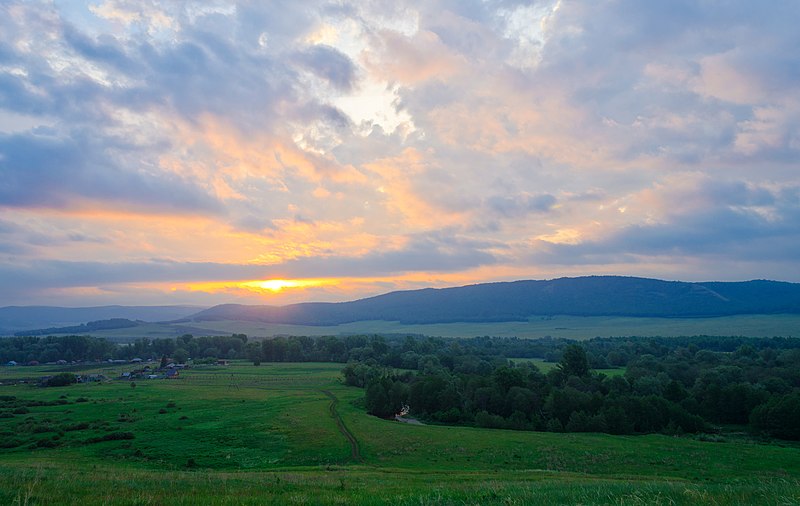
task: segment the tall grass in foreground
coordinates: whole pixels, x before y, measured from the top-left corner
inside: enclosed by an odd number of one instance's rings
[[[676,505],[763,504],[800,504],[800,484],[797,479],[777,479],[726,484],[652,480],[627,481],[595,478],[579,475],[540,473],[463,473],[433,474],[408,472],[397,470],[382,472],[366,469],[337,468],[328,470],[305,470],[263,473],[177,472],[160,472],[106,468],[92,469],[55,469],[45,465],[0,470],[0,503],[14,505],[102,504],[107,505],[184,505],[313,504],[474,505],[493,504],[524,505],[576,504],[593,505],[619,504]]]

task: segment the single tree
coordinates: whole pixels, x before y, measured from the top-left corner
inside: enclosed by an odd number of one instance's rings
[[[585,350],[582,346],[575,344],[571,344],[565,348],[561,360],[557,366],[568,376],[578,376],[580,377],[588,375],[589,371],[589,361]]]

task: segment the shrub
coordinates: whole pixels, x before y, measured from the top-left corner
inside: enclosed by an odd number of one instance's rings
[[[107,441],[126,440],[131,440],[135,438],[135,435],[131,432],[113,432],[101,436],[87,439],[86,442],[87,444],[103,442]]]
[[[65,432],[66,431],[77,431],[84,430],[89,428],[89,424],[86,422],[83,422],[74,424],[64,427]]]
[[[38,433],[53,432],[56,430],[55,429],[51,424],[47,423],[42,423],[40,424],[36,424],[31,427],[31,432],[34,433]]]
[[[750,415],[750,424],[756,430],[767,434],[773,437],[790,440],[800,440],[800,392],[786,395],[778,395],[771,397],[769,401],[756,407]]]
[[[35,443],[35,447],[42,448],[54,448],[60,446],[60,442],[50,439],[40,439]]]
[[[22,445],[24,441],[14,438],[0,440],[0,448],[8,449],[15,448]]]
[[[60,373],[48,379],[45,386],[54,387],[63,386],[67,386],[74,383],[77,383],[77,376],[74,374],[64,372],[66,373]]]

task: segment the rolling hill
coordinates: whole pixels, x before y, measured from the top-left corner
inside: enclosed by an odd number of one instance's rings
[[[112,305],[110,306],[86,307],[24,306],[9,306],[0,308],[0,335],[12,334],[19,331],[34,329],[43,329],[53,327],[66,327],[79,326],[88,322],[97,322],[101,320],[124,319],[147,321],[151,322],[173,320],[187,317],[197,312],[199,308],[195,306],[126,306]]]
[[[224,304],[201,311],[177,322],[193,322],[232,320],[301,325],[334,325],[367,320],[396,321],[405,324],[418,324],[464,322],[498,322],[521,321],[532,315],[667,317],[682,318],[758,314],[800,313],[800,284],[761,280],[741,282],[706,282],[696,283],[615,276],[592,276],[538,281],[533,280],[482,284],[451,288],[398,291],[374,297],[339,303],[302,303],[284,306],[263,306]]]

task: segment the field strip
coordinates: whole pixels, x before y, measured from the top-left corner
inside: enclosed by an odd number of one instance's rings
[[[358,462],[362,462],[358,442],[354,435],[346,428],[343,421],[337,411],[336,406],[340,400],[331,392],[327,390],[322,390],[322,392],[331,399],[330,410],[331,415],[335,420],[340,432],[342,433],[349,442],[351,449],[351,456],[354,461]]]

